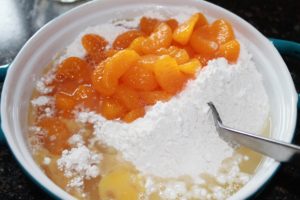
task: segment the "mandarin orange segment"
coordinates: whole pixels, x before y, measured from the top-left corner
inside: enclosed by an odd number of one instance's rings
[[[157,61],[159,57],[156,55],[145,55],[141,57],[140,58],[137,62],[137,66],[138,65],[142,67],[151,71],[154,71],[154,65],[156,61]]]
[[[183,47],[188,54],[190,58],[194,57],[196,54],[196,53],[190,45],[186,46]]]
[[[132,42],[132,41],[138,37],[142,36],[144,34],[140,31],[136,30],[131,30],[126,32],[125,32],[121,34],[117,37],[113,43],[113,49],[120,50],[127,48]]]
[[[161,48],[165,48],[169,47],[172,41],[172,31],[170,27],[165,23],[160,23],[155,29],[153,33],[147,38],[142,42],[142,49],[144,54],[151,54],[155,53],[157,49]]]
[[[159,55],[168,55],[174,58],[178,64],[182,64],[188,61],[189,59],[189,55],[185,49],[180,48],[176,46],[171,46],[167,49],[165,48],[161,48],[156,51],[156,54]]]
[[[132,50],[123,50],[118,52],[108,60],[105,64],[103,74],[103,82],[104,80],[106,86],[114,88],[117,86],[119,78],[132,66],[137,62],[140,56],[134,51]]]
[[[105,96],[109,96],[113,94],[116,90],[118,85],[119,79],[128,69],[136,63],[139,58],[139,55],[133,50],[125,49],[127,50],[122,50],[118,52],[110,58],[106,60],[102,65],[102,63],[98,66],[97,66],[92,75],[92,81],[93,85],[98,92]]]
[[[103,51],[100,52],[96,54],[88,54],[85,56],[85,60],[89,65],[94,66],[98,65],[101,62],[107,58],[107,56],[105,52]]]
[[[101,106],[100,111],[103,116],[107,119],[110,120],[114,119],[121,118],[126,114],[126,108],[116,100],[112,99],[106,99],[102,102]]]
[[[55,103],[56,107],[58,110],[59,111],[69,111],[73,109],[76,104],[76,103],[75,99],[71,96],[64,93],[58,93],[56,94],[55,95]]]
[[[172,30],[173,31],[177,29],[178,27],[178,21],[174,19],[169,19],[164,22],[168,25],[169,25],[169,26]]]
[[[145,37],[141,36],[142,37],[138,37],[132,41],[132,42],[129,46],[128,48],[134,50],[140,55],[144,54],[143,53],[143,49],[142,51],[143,47],[142,49],[142,44],[145,39]]]
[[[230,62],[236,62],[238,58],[240,50],[240,45],[238,41],[236,40],[232,40],[226,43],[221,45],[217,53],[216,54],[217,57],[224,57]]]
[[[198,13],[199,15],[199,17],[196,23],[195,28],[195,29],[201,27],[205,25],[208,25],[208,22],[204,14],[202,13]]]
[[[179,68],[175,59],[167,55],[163,55],[165,56],[162,56],[156,61],[154,70],[156,77],[157,80],[162,89],[170,93],[175,93],[182,89],[183,86],[186,80],[185,76],[180,72]]]
[[[91,78],[92,84],[95,90],[101,94],[105,96],[108,96],[113,94],[115,90],[115,88],[109,88],[109,86],[106,86],[104,81],[103,80],[104,69],[105,65],[105,61],[101,63],[100,63],[95,69],[92,74]]]
[[[54,81],[54,83],[50,85],[53,86],[54,86],[54,90],[53,93],[60,93],[58,92],[64,93],[70,95],[72,95],[76,88],[77,88],[78,82],[74,80],[66,80],[62,82],[58,81]]]
[[[75,99],[71,96],[67,94],[63,93],[58,93],[54,95],[55,99],[55,104],[57,111],[57,115],[63,117],[67,118],[71,118],[73,117],[73,113],[72,112],[76,105],[76,103]]]
[[[116,92],[113,97],[114,98],[116,99],[129,110],[131,110],[142,107],[143,105],[140,97],[137,91],[128,87],[121,85],[120,85],[116,91]]]
[[[139,118],[144,116],[145,114],[145,109],[143,108],[139,108],[132,110],[125,115],[122,119],[124,121],[128,123],[129,123]]]
[[[146,35],[150,35],[155,29],[160,22],[160,20],[153,18],[146,17],[142,17],[140,20],[140,24],[139,24],[141,31],[145,33]]]
[[[73,95],[73,98],[76,100],[77,104],[81,104],[86,107],[90,109],[95,109],[97,110],[99,105],[100,99],[97,94],[97,93],[94,88],[90,85],[85,84],[83,85],[79,85],[75,91]]]
[[[182,24],[178,26],[177,30],[176,28],[173,34],[173,40],[174,40],[182,45],[186,45],[190,39],[191,36],[194,29],[195,25],[197,22],[199,17],[199,13],[195,13],[197,14],[192,15],[189,19]]]
[[[200,68],[201,68],[201,64],[198,59],[193,59],[188,62],[184,64],[180,65],[179,66],[180,71],[188,75],[195,75],[197,70]]]
[[[234,39],[234,32],[232,27],[230,23],[225,20],[221,19],[219,19],[217,20],[211,24],[210,29],[210,34],[214,37],[216,42],[218,42],[218,44],[223,44],[229,41]]]
[[[118,52],[118,50],[112,49],[107,49],[109,50],[105,51],[105,53],[107,57],[111,57]]]
[[[167,48],[160,48],[156,50],[155,55],[161,55],[159,56],[164,55],[168,55],[169,52]]]
[[[87,34],[82,37],[81,41],[84,48],[88,53],[89,54],[93,55],[98,53],[104,50],[108,43],[104,38],[98,35],[94,34]]]
[[[80,83],[82,83],[88,81],[90,77],[90,69],[87,63],[83,60],[77,57],[70,57],[66,59],[60,64],[59,65],[56,74],[56,79],[60,81],[70,80],[74,80]]]
[[[194,56],[197,60],[198,59],[202,66],[206,66],[209,60],[213,59],[214,57],[214,55],[208,55],[210,54],[202,55],[204,54],[200,55],[202,54],[198,54]]]
[[[44,144],[45,146],[52,154],[59,155],[61,154],[62,150],[68,148],[68,144],[67,141],[68,139],[71,135],[71,133],[67,127],[59,118],[54,117],[52,118],[44,118],[40,121],[39,121],[37,125],[43,129],[47,133]]]
[[[90,86],[92,85],[82,84],[84,85],[79,85],[75,91],[74,92],[73,96],[76,101],[80,101],[86,99],[91,98],[96,95],[96,91]]]
[[[169,93],[164,91],[157,90],[157,91],[140,92],[140,95],[143,101],[146,105],[154,105],[157,101],[161,101],[165,102],[169,100],[172,96],[173,95]]]
[[[142,32],[143,32],[147,35],[150,35],[161,22],[167,23],[173,32],[178,26],[178,21],[175,19],[171,18],[164,21],[162,21],[158,19],[146,17],[142,17],[140,21],[140,25],[139,25]]]
[[[217,42],[211,40],[205,39],[207,38],[203,37],[202,30],[204,29],[198,29],[193,32],[193,33],[190,40],[190,45],[194,51],[200,54],[213,54],[217,51],[219,47]]]
[[[182,49],[175,46],[170,46],[168,49],[168,54],[175,59],[178,64],[182,64],[187,62],[190,58],[189,59],[189,55],[185,49]]]
[[[149,91],[153,90],[158,87],[158,84],[155,77],[153,70],[151,70],[142,65],[144,64],[139,65],[139,61],[135,66],[131,67],[130,68],[126,73],[122,76],[121,81],[123,83],[127,86],[137,90]]]
[[[217,43],[218,43],[216,39],[217,35],[217,30],[212,30],[211,24],[209,25],[205,25],[200,27],[196,29],[195,28],[195,33],[196,31],[198,35],[204,39],[216,42]]]

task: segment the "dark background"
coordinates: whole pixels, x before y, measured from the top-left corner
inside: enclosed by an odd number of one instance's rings
[[[0,65],[10,63],[27,40],[44,24],[56,16],[84,2],[83,0],[73,4],[63,4],[55,2],[52,0],[0,0]],[[249,22],[267,37],[271,37],[285,39],[300,42],[300,0],[233,0],[212,0],[210,1],[227,9],[240,16]],[[6,144],[0,144],[0,200],[6,200],[23,199],[38,200],[42,199],[47,200],[52,199],[30,180],[22,171]],[[257,195],[254,199],[271,200],[281,199],[292,200],[300,199],[300,169],[293,164],[283,164],[268,184]],[[294,58],[284,57],[291,73],[298,91],[300,88],[300,61]],[[299,134],[300,130],[300,120],[299,119],[294,142],[300,145],[300,138]]]

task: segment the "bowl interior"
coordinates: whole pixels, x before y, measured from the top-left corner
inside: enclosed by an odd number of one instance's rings
[[[20,52],[10,67],[3,90],[1,106],[2,126],[9,144],[16,157],[23,166],[40,184],[45,186],[61,198],[66,199],[72,199],[69,195],[50,181],[37,166],[31,156],[26,143],[27,121],[29,100],[34,86],[34,82],[41,74],[44,67],[49,63],[56,54],[73,41],[76,36],[82,31],[89,26],[104,23],[114,18],[124,19],[143,14],[145,10],[154,9],[168,10],[172,11],[172,7],[177,6],[190,6],[198,9],[211,18],[223,18],[229,20],[234,26],[237,36],[245,45],[253,56],[253,59],[264,80],[264,85],[268,94],[270,102],[270,107],[271,129],[272,137],[283,141],[290,142],[293,136],[296,118],[296,108],[297,96],[293,82],[285,64],[275,48],[267,39],[245,21],[233,14],[219,7],[204,1],[190,0],[183,1],[179,0],[173,0],[172,5],[161,0],[149,0],[141,2],[136,0],[126,0],[122,1],[112,0],[103,0],[101,1],[94,1],[73,10],[51,22],[43,28],[29,40]],[[232,199],[243,199],[252,194],[271,177],[278,165],[279,164],[270,159],[266,159],[248,184],[232,197]]]

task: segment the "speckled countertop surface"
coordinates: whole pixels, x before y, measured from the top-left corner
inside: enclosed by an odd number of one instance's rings
[[[54,17],[86,1],[81,1],[75,4],[62,4],[49,0],[0,0],[0,65],[11,62],[17,53],[24,44],[41,26]],[[212,2],[230,10],[243,18],[250,23],[266,36],[296,41],[300,42],[300,0],[253,0],[249,1],[233,0],[210,0]],[[7,200],[22,199],[31,200],[52,199],[30,180],[22,171],[8,148],[5,144],[0,144],[0,199]],[[271,200],[282,199],[293,200],[300,199],[300,169],[292,164],[283,164],[270,182],[254,199]],[[298,91],[300,91],[300,61],[293,58],[284,57],[291,73]],[[298,120],[298,124],[294,141],[295,143],[300,144],[300,120]]]

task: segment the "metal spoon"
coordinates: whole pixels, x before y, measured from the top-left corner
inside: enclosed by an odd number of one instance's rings
[[[217,131],[221,138],[230,143],[240,144],[253,150],[273,158],[278,161],[283,162],[288,162],[292,160],[300,164],[300,146],[295,145],[264,137],[231,128],[224,125],[223,124],[218,112],[212,102],[208,103],[212,112],[215,125]]]

